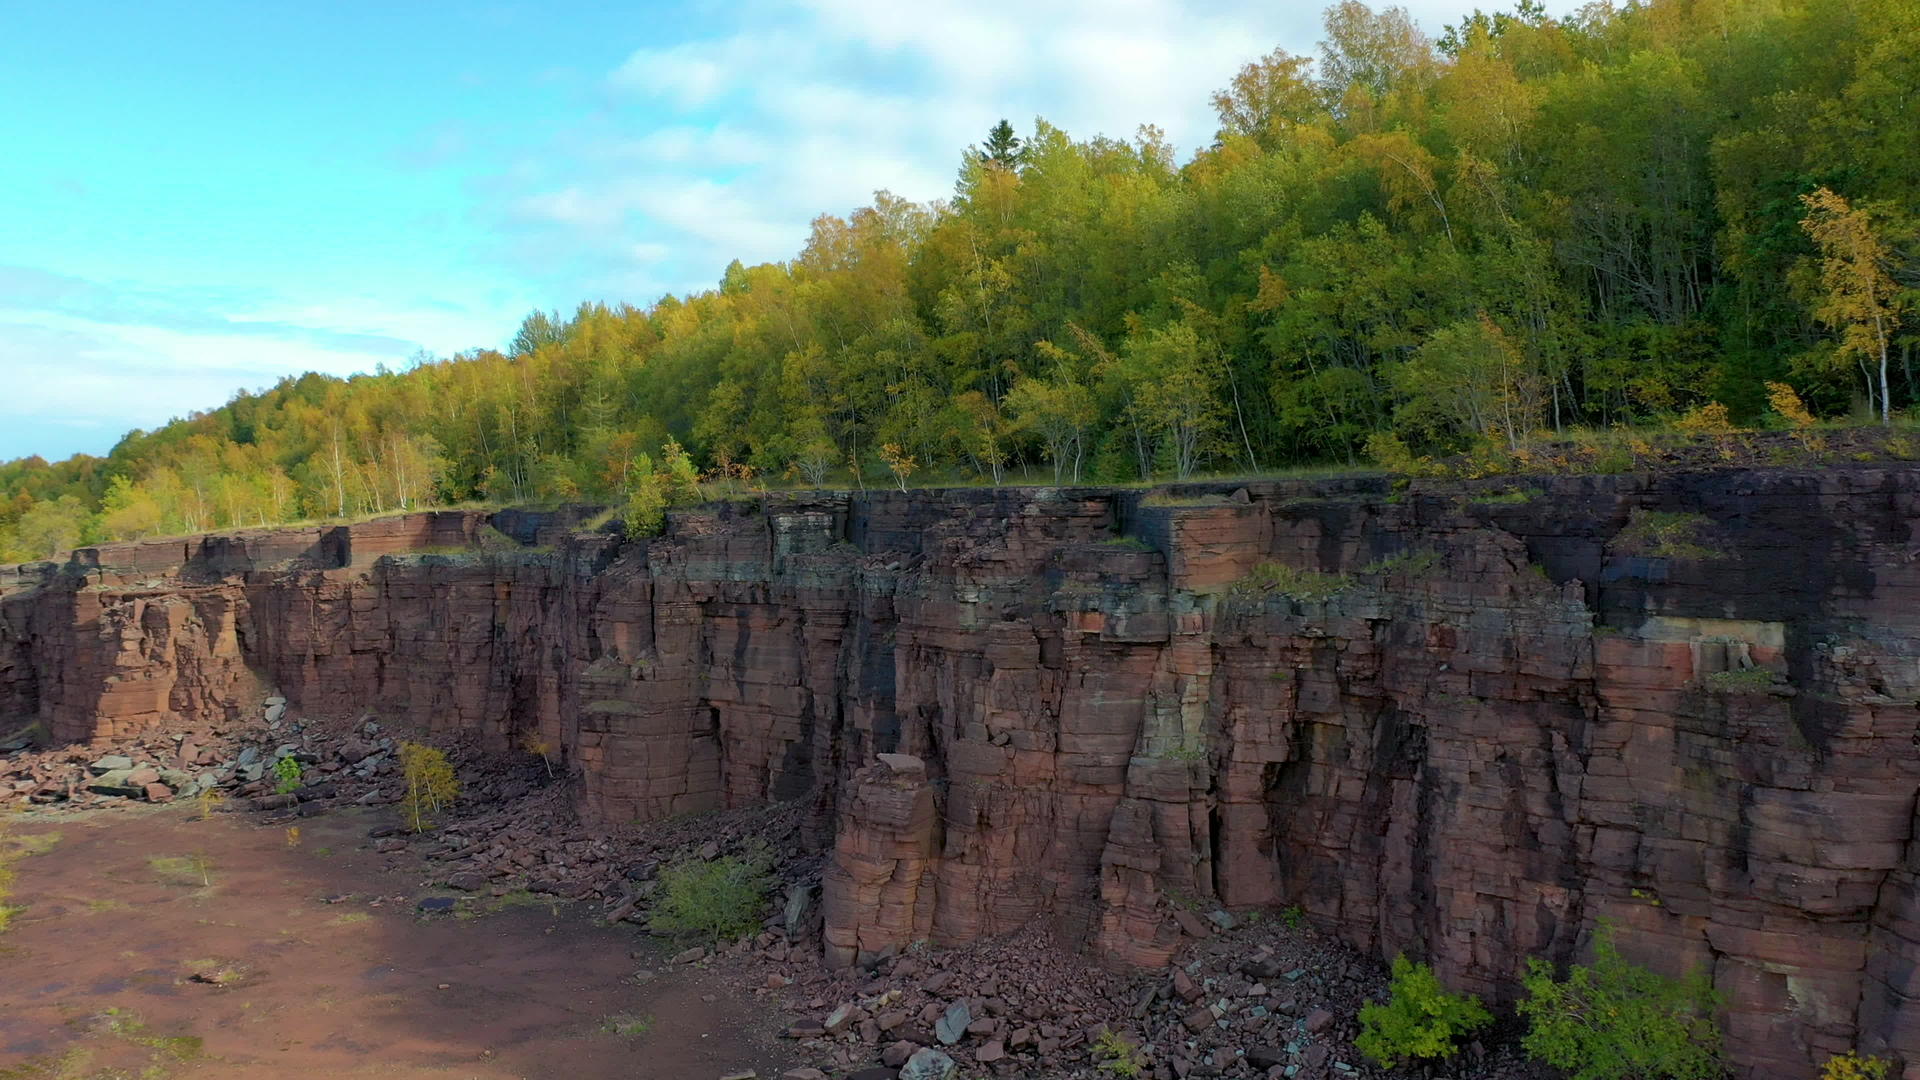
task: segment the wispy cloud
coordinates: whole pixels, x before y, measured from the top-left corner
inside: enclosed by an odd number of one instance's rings
[[[507,320],[501,312],[482,316],[459,306],[374,297],[289,300],[252,287],[216,290],[169,288],[146,283],[97,281],[25,266],[0,266],[0,371],[18,373],[0,399],[0,460],[32,453],[59,455],[76,446],[102,453],[130,428],[153,428],[173,418],[220,405],[239,390],[264,388],[286,375],[312,371],[345,376],[384,364],[397,367],[422,348],[441,353],[502,336]]]
[[[16,381],[0,399],[0,460],[36,453],[55,454],[53,447],[77,444],[101,454],[131,428],[150,428],[193,411],[218,406],[240,388],[253,388],[272,381],[270,371],[320,370],[343,374],[368,366],[367,356],[285,341],[262,347],[261,340],[194,333],[153,327],[97,324],[52,315],[22,318],[0,317],[0,369],[33,373],[31,378]]]
[[[300,324],[261,316],[255,310],[269,295],[252,289],[201,291],[165,289],[136,283],[104,283],[29,267],[0,265],[0,312],[29,313],[73,319],[83,323],[128,328],[127,333],[143,329],[217,337],[229,336],[294,342],[332,352],[403,356],[420,345],[378,332],[343,330],[323,324]]]

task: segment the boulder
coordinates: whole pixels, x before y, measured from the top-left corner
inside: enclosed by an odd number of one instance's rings
[[[957,1044],[964,1036],[973,1019],[969,1007],[965,1001],[955,1003],[948,1007],[935,1024],[935,1034],[941,1043],[948,1045]]]
[[[931,1048],[922,1048],[914,1053],[899,1071],[900,1080],[952,1080],[958,1073],[958,1064],[944,1052]]]
[[[126,797],[141,797],[144,793],[144,785],[137,786],[131,783],[132,768],[112,770],[98,775],[86,785],[86,790],[98,794]]]

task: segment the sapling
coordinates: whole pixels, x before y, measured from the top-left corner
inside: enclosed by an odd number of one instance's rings
[[[291,794],[302,786],[303,768],[293,756],[287,755],[276,760],[273,771],[277,779],[275,790],[277,794]]]
[[[425,831],[433,825],[429,814],[438,814],[458,796],[460,785],[443,751],[414,742],[403,742],[399,753],[407,785],[406,812],[408,822],[416,833]]]

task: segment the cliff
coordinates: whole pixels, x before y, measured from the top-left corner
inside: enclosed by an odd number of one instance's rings
[[[1161,965],[1179,945],[1190,904],[1299,905],[1315,924],[1374,954],[1429,957],[1448,983],[1507,1001],[1524,956],[1574,959],[1599,919],[1616,923],[1629,956],[1666,971],[1704,965],[1727,998],[1728,1055],[1750,1076],[1808,1075],[1830,1053],[1855,1047],[1920,1062],[1920,855],[1913,830],[1920,777],[1919,469],[1852,468],[1391,484],[1382,477],[1184,486],[1159,490],[1011,489],[772,497],[672,515],[666,535],[643,544],[576,530],[576,514],[437,512],[344,527],[270,531],[86,549],[67,563],[0,569],[0,734],[37,719],[59,740],[86,741],[242,712],[273,686],[310,714],[374,712],[430,731],[463,732],[504,750],[532,731],[563,749],[585,817],[616,822],[808,796],[815,842],[833,849],[825,887],[827,962],[851,964],[925,938],[940,945],[1007,933],[1037,920],[1116,964]]]

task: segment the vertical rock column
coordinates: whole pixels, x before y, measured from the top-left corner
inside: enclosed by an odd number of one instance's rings
[[[832,967],[848,967],[931,936],[934,912],[933,856],[939,847],[939,818],[924,764],[919,758],[900,754],[879,754],[877,763],[856,773],[842,807],[837,843],[823,880],[826,961]]]

